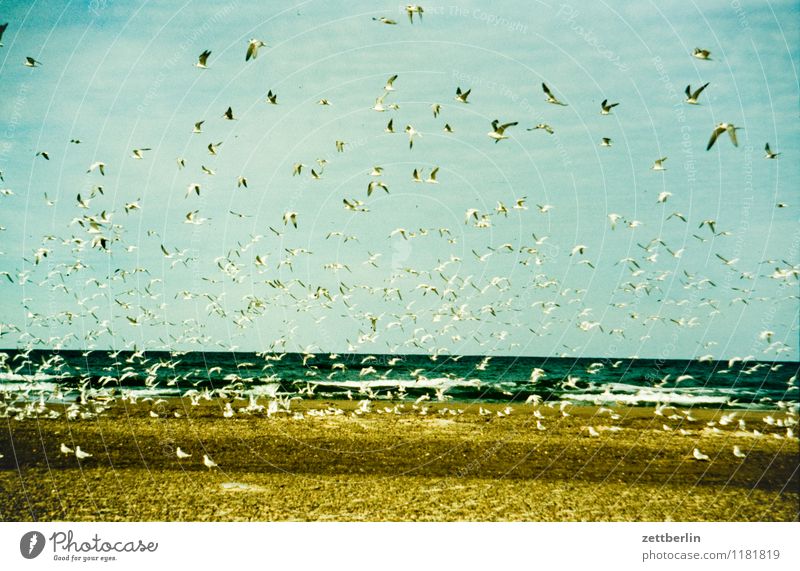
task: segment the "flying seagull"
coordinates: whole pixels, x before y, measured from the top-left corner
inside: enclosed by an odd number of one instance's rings
[[[513,122],[507,123],[500,125],[498,120],[496,118],[492,123],[492,131],[486,134],[491,138],[494,139],[495,143],[496,143],[503,139],[507,139],[509,136],[504,135],[504,131],[509,127],[516,126],[519,122]]]
[[[195,66],[202,69],[207,69],[207,60],[211,54],[211,50],[204,50],[198,57],[198,61]]]
[[[691,89],[691,85],[687,85],[685,92],[687,96],[686,103],[694,105],[699,105],[698,98],[701,93],[710,83],[706,83],[692,93]]]
[[[663,164],[667,159],[667,157],[662,157],[662,158],[655,160],[653,165],[650,169],[658,171],[663,171],[667,169],[663,166]]]
[[[604,99],[601,103],[601,114],[603,115],[607,115],[611,114],[611,109],[619,105],[619,103],[613,103],[609,104],[607,99]]]
[[[372,20],[381,22],[382,23],[389,25],[396,25],[397,23],[396,21],[388,18],[384,17],[377,18],[373,17]]]
[[[33,67],[42,66],[41,62],[38,61],[31,57],[26,57],[26,60],[24,65],[28,67]]]
[[[249,42],[246,54],[246,61],[249,61],[252,57],[252,59],[256,59],[258,54],[258,49],[267,45],[262,41],[258,39],[251,39]]]
[[[736,136],[736,130],[742,129],[740,127],[736,127],[732,124],[726,123],[719,123],[712,133],[706,150],[710,150],[716,141],[719,135],[727,131],[734,146],[738,147],[738,142]]]
[[[467,99],[470,93],[471,93],[471,89],[468,90],[464,92],[463,93],[460,87],[457,87],[455,98],[455,100],[456,100],[462,103],[468,103]]]
[[[548,124],[540,123],[535,126],[535,127],[527,129],[529,131],[539,130],[543,130],[552,135],[554,132],[553,128],[549,125]]]
[[[408,15],[410,21],[413,25],[413,14],[416,13],[421,23],[422,17],[424,11],[422,6],[417,5],[406,5],[405,9]]]
[[[692,55],[697,59],[706,60],[711,60],[710,55],[711,51],[699,48],[695,48]]]
[[[291,222],[295,229],[297,226],[297,213],[292,211],[287,211],[289,212],[284,213],[283,217],[284,225]]]
[[[770,147],[769,143],[765,143],[765,153],[764,158],[769,159],[775,159],[782,153],[778,152],[779,153],[773,152],[770,148]]]
[[[549,103],[564,106],[568,105],[558,100],[552,93],[546,84],[542,82],[542,88],[547,97],[546,100]]]
[[[3,23],[5,24],[0,25],[0,47],[4,46],[3,45],[2,41],[2,37],[4,33],[8,26],[8,23]]]
[[[234,120],[234,117],[233,112],[231,107],[229,106],[223,116],[225,119],[230,120]]]
[[[105,163],[101,162],[95,162],[89,166],[87,173],[89,173],[97,169],[100,171],[101,175],[105,176],[104,175]]]

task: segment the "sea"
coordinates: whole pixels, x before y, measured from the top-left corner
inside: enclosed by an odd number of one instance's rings
[[[0,350],[0,398],[70,402],[90,395],[153,397],[175,397],[188,393],[255,395],[276,398],[330,399],[415,400],[510,403],[519,402],[567,400],[576,405],[606,405],[614,403],[643,406],[722,407],[766,409],[797,405],[800,363],[783,361],[767,362],[749,359],[725,361],[484,356],[373,355],[355,354],[274,354],[235,352],[33,351]]]

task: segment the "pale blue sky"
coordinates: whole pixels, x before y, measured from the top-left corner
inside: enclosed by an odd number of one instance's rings
[[[10,22],[0,49],[1,185],[14,196],[0,196],[0,270],[10,272],[15,284],[3,281],[2,320],[56,345],[63,334],[75,334],[64,346],[265,349],[285,334],[286,348],[365,352],[444,350],[455,353],[797,359],[797,280],[771,278],[773,272],[798,263],[798,6],[796,2],[424,4],[423,22],[409,23],[400,5],[373,2],[244,3],[0,2],[0,22]],[[92,237],[70,220],[84,215],[111,213],[121,237],[110,254],[74,252],[60,242],[71,236]],[[447,286],[434,268],[453,255],[461,259],[447,266],[444,276],[470,278],[482,290],[495,277],[509,278],[482,293],[469,285],[442,299],[416,285]],[[403,301],[353,289],[346,303],[310,297],[318,285],[338,294],[340,280],[348,286],[400,287]],[[731,121],[742,129],[738,149],[725,138],[704,150],[715,123]],[[292,164],[328,160],[321,180],[292,176]],[[379,114],[371,109],[389,75],[400,75],[386,101],[400,109]],[[390,193],[365,196],[373,164],[382,166]],[[237,248],[240,284],[221,272],[216,261]],[[521,122],[495,145],[486,135],[493,119]],[[412,169],[439,166],[438,186],[411,182]],[[159,247],[187,250],[196,261],[172,268]],[[492,215],[490,229],[464,224],[465,211],[475,208]],[[684,105],[683,89],[710,81],[699,106]],[[103,288],[86,280],[106,281],[118,269],[147,269]],[[243,61],[249,38],[267,43],[255,61]],[[510,243],[515,253],[496,253],[481,263],[473,253]],[[76,204],[98,183],[106,189],[85,211]],[[263,315],[237,313],[255,296],[267,304]],[[342,198],[365,201],[369,213],[352,213],[342,207]],[[645,295],[622,290],[646,280],[662,289]],[[642,223],[632,230],[623,221],[613,231],[606,215],[617,214]],[[219,298],[227,316],[209,313],[204,292]],[[406,241],[388,235],[397,227],[429,234]],[[297,255],[292,266],[277,266],[289,247],[314,252]],[[545,104],[542,80],[569,106]],[[681,258],[672,258],[663,245],[646,252],[637,245],[659,238]],[[409,150],[403,127],[411,123],[422,135]],[[377,338],[356,342],[371,329],[367,314],[378,315]],[[84,336],[107,319],[115,335]],[[456,88],[473,89],[467,106],[452,99]],[[209,70],[194,67],[198,53],[210,48]],[[298,229],[283,226],[284,211],[298,211]],[[183,223],[187,211],[211,220],[197,227]],[[600,116],[600,100],[621,102],[610,116]],[[94,160],[107,163],[106,177],[85,171]],[[783,153],[778,160],[763,160],[764,142]],[[263,282],[301,280],[282,293]],[[518,263],[533,258],[519,247],[535,247],[543,264]],[[89,267],[62,278],[77,256]],[[188,184],[198,181],[202,196],[183,198]],[[454,310],[466,304],[465,313],[481,320],[453,320]],[[770,341],[785,343],[790,351],[764,353]],[[125,215],[123,204],[141,198],[141,210]],[[653,160],[667,155],[666,172],[652,172]],[[708,62],[690,56],[696,46],[712,52]],[[33,252],[43,246],[52,252],[36,267]],[[358,237],[358,242],[326,237],[333,230]],[[549,123],[556,134],[526,130],[538,123]],[[131,158],[132,148],[152,147],[143,160]],[[511,209],[515,199],[527,196],[528,211]],[[43,64],[35,70],[22,65],[26,55]],[[279,106],[266,105],[265,94],[277,92]],[[586,244],[584,256],[569,256],[574,245]],[[381,16],[397,19],[396,27],[372,21]],[[323,268],[332,263],[348,264],[352,272]],[[507,218],[494,210],[499,200],[510,208]],[[195,121],[206,120],[201,135],[191,134]],[[237,190],[236,177],[246,175],[249,188]],[[707,277],[717,285],[684,288]],[[645,272],[618,261],[632,256]],[[545,315],[537,301],[560,306]],[[3,336],[3,346],[16,344],[17,334]],[[600,148],[600,137],[612,137],[612,148]],[[535,204],[550,204],[554,209],[541,215]],[[584,331],[578,326],[599,321],[600,328]],[[655,202],[660,192],[672,193],[665,204]],[[347,142],[344,153],[336,153],[335,140]],[[538,247],[530,233],[550,238]],[[265,269],[254,264],[255,253],[267,261]],[[380,253],[378,268],[363,263]],[[715,219],[717,233],[699,223]],[[449,228],[453,244],[435,230]],[[397,134],[382,130],[391,117]],[[205,148],[223,142],[216,157]],[[729,268],[716,255],[738,260]],[[222,119],[231,105],[237,120]],[[263,236],[244,252],[239,245]],[[190,291],[198,296],[185,300],[177,292]],[[757,337],[765,330],[774,332],[769,341]]]

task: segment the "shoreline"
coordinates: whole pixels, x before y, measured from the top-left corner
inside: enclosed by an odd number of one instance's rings
[[[789,418],[787,412],[692,408],[688,419],[681,409],[668,409],[659,417],[651,407],[567,407],[565,417],[557,406],[444,403],[424,403],[426,414],[409,402],[372,401],[369,413],[357,414],[358,401],[302,401],[293,403],[291,413],[243,413],[248,401],[231,401],[232,418],[224,418],[225,406],[218,398],[194,407],[187,398],[131,403],[116,402],[99,416],[85,420],[8,419],[0,449],[0,516],[3,520],[134,521],[330,520],[625,521],[797,521],[800,516],[800,452],[796,438],[786,438],[786,427],[766,423]],[[62,441],[94,455],[81,461],[58,450]],[[220,466],[211,471],[202,464],[206,453]],[[193,456],[179,461],[174,452],[178,446]],[[710,457],[707,462],[693,459],[694,447]],[[747,457],[734,457],[732,446],[737,446]],[[673,412],[684,420],[669,420]]]

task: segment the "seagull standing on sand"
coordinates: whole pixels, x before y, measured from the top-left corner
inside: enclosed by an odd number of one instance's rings
[[[80,460],[81,460],[88,458],[93,456],[89,453],[82,450],[81,450],[80,446],[76,446],[75,449],[75,456]]]

